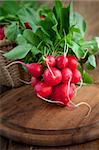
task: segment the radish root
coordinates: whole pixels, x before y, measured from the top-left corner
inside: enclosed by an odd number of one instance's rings
[[[56,78],[51,69],[48,63],[48,62],[47,58],[43,57],[43,58],[46,62],[46,64],[49,70],[52,75],[53,78]]]
[[[80,86],[75,89],[75,97],[77,95],[77,91],[80,90],[83,85],[83,80],[81,78]]]
[[[81,102],[77,104],[74,104],[71,100],[70,102],[75,108],[80,106],[81,105],[86,105],[88,108],[89,109],[86,116],[84,117],[88,117],[90,114],[92,109],[90,105],[89,104],[85,102]]]
[[[15,61],[11,63],[4,67],[6,67],[7,68],[11,66],[12,65],[16,64],[20,64],[26,66],[25,63],[24,63],[20,61]]]
[[[21,81],[21,82],[29,85],[30,83],[31,85],[31,81],[29,82],[25,81],[21,79],[18,80]]]
[[[47,99],[43,97],[38,94],[37,95],[38,97],[43,100],[47,102],[52,103],[60,104],[64,105],[64,103],[60,101],[54,101]]]
[[[71,76],[68,82],[67,92],[67,96],[69,101],[70,103],[70,100],[69,94],[70,88],[71,78],[72,80]]]

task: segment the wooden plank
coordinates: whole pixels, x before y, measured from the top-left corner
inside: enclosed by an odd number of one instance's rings
[[[95,140],[97,141],[87,142],[89,143],[75,145],[69,146],[54,147],[43,147],[39,146],[41,147],[35,146],[30,146],[25,144],[21,144],[16,142],[10,141],[9,144],[8,150],[90,150],[88,149],[93,150],[99,150],[99,140]]]
[[[25,144],[20,143],[22,144],[12,141],[13,140],[9,140],[9,143],[8,150],[30,150],[30,146]]]
[[[7,138],[0,136],[0,150],[7,150],[8,149],[8,145],[9,141]]]

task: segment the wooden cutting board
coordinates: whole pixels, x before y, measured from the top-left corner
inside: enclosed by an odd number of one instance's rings
[[[0,96],[0,119],[1,117],[0,126],[0,134],[7,137],[17,141],[24,142],[29,144],[49,146],[56,146],[65,145],[84,142],[98,138],[99,138],[99,84],[91,85],[82,87],[79,91],[77,95],[73,100],[74,104],[79,102],[84,101],[90,104],[92,108],[92,112],[88,118],[85,118],[86,112],[87,114],[88,109],[87,107],[83,105],[78,108],[71,110],[66,109],[66,107],[58,106],[54,104],[50,104],[43,101],[37,98],[34,94],[33,90],[31,86],[25,86],[15,89],[8,91]]]

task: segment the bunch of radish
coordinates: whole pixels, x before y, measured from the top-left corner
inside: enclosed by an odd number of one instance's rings
[[[74,95],[76,88],[77,83],[82,81],[82,77],[80,72],[77,68],[78,64],[77,58],[75,56],[69,55],[67,56],[63,55],[55,57],[51,55],[47,55],[49,56],[44,57],[44,65],[47,67],[43,67],[41,64],[37,63],[26,64],[20,61],[17,61],[13,62],[6,67],[8,67],[13,64],[19,63],[26,67],[28,71],[31,75],[31,80],[30,82],[26,82],[22,80],[20,80],[24,82],[27,84],[31,84],[31,85],[34,89],[36,95],[43,100],[44,100],[51,103],[61,104],[61,105],[74,108],[74,107],[78,107],[80,105],[84,104],[88,106],[90,110],[89,109],[89,113],[91,110],[90,105],[85,102],[80,102],[80,103],[75,105],[72,101],[71,101],[74,96]]]

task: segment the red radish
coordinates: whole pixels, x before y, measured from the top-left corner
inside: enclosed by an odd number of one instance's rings
[[[55,66],[55,62],[56,64],[54,56],[49,55],[49,56],[46,57],[44,63],[44,64],[48,65],[47,64],[51,67]]]
[[[70,78],[72,79],[72,72],[69,68],[65,68],[61,71],[62,75],[62,82],[64,82],[65,83],[66,82],[67,84]]]
[[[32,76],[31,80],[31,84],[33,88],[39,81],[37,78]]]
[[[36,94],[41,96],[45,98],[49,96],[52,92],[52,87],[47,85],[46,83],[42,82],[38,82],[35,86],[34,90],[35,88],[35,92]]]
[[[70,99],[71,99],[72,99],[74,95],[74,91],[72,87],[70,85],[69,91],[68,90],[68,84],[65,83],[60,86],[60,90],[62,94],[62,98],[65,99],[66,97],[68,100]],[[70,98],[68,99],[68,98],[69,95],[69,97]],[[69,92],[69,94],[67,93]]]
[[[52,66],[51,71],[54,73],[52,74],[49,69],[46,69],[44,72],[44,80],[48,85],[53,86],[57,85],[58,84],[62,81],[62,76],[61,71],[54,67],[53,68]],[[54,76],[53,77],[53,75],[54,75]]]
[[[24,24],[27,29],[31,29],[32,31],[32,28],[29,23],[30,22],[25,22]]]
[[[68,85],[66,84],[62,84],[60,85],[55,87],[53,90],[51,97],[53,100],[60,101],[64,103],[64,105],[66,105],[70,102],[69,101],[70,98],[71,100],[74,95],[74,91],[72,87],[70,87],[69,91],[69,100],[68,98],[68,92],[67,94],[68,90]]]
[[[17,63],[21,64],[26,67],[28,71],[32,76],[37,77],[38,77],[42,74],[43,68],[41,64],[37,63],[26,64],[20,61],[17,61],[13,62],[6,66],[6,68],[7,68],[14,64],[18,64]]]
[[[0,26],[0,40],[3,40],[5,36],[4,31],[4,27]]]
[[[60,57],[59,55],[56,59],[56,65],[59,69],[63,69],[63,68],[67,67],[68,63],[68,58],[66,56],[62,55]]]
[[[51,99],[54,101],[59,101],[63,103],[65,105],[67,105],[68,101],[69,102],[67,98],[63,99],[62,96],[62,94],[60,90],[60,86],[56,86],[53,90],[51,95]]]
[[[73,71],[72,81],[71,82],[75,84],[76,84],[81,81],[82,77],[80,71],[76,69],[76,70]]]
[[[78,64],[77,59],[76,57],[69,55],[71,56],[67,56],[68,60],[68,66],[71,70],[75,70],[76,69]]]

